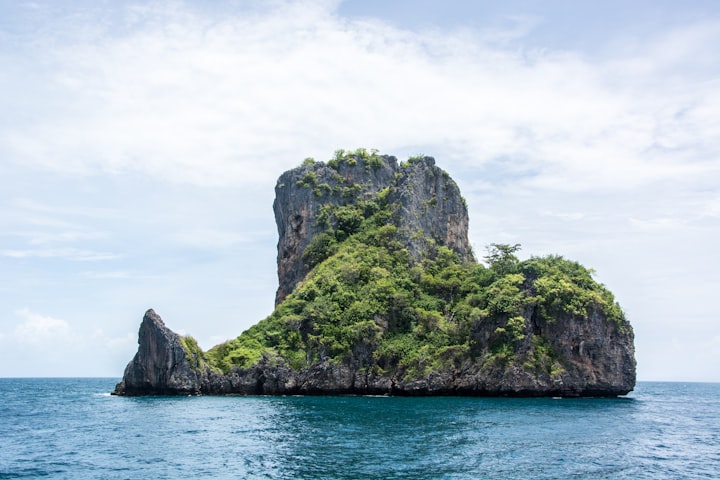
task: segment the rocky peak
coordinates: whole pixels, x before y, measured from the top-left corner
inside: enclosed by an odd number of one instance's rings
[[[154,310],[150,309],[144,315],[139,331],[138,340],[139,347],[135,356],[126,368],[123,379],[117,386],[114,393],[122,395],[146,394],[190,394],[196,392],[198,383],[198,372],[191,367],[188,357],[182,343],[182,337],[165,326],[160,316],[156,314]]]
[[[468,238],[468,216],[466,204],[457,186],[447,173],[436,166],[433,157],[415,157],[399,165],[395,157],[368,153],[361,149],[354,153],[336,154],[336,158],[326,163],[308,160],[301,166],[283,173],[275,186],[276,197],[273,205],[279,237],[277,258],[279,285],[276,295],[276,305],[280,303],[308,273],[311,268],[302,256],[316,235],[331,229],[346,228],[335,219],[326,220],[323,213],[328,206],[356,205],[363,200],[372,200],[381,191],[389,189],[388,200],[395,208],[394,222],[398,228],[399,238],[408,248],[412,260],[418,260],[434,246],[448,246],[457,252],[464,261],[473,258]]]
[[[457,252],[464,261],[471,261],[473,257],[468,238],[468,213],[466,204],[457,185],[445,171],[436,166],[434,158],[428,156],[408,161],[402,165],[394,188],[389,198],[399,206],[398,225],[401,239],[408,249],[413,259],[419,259],[434,245],[445,245]]]

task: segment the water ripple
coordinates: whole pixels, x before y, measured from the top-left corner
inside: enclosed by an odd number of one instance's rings
[[[350,478],[377,479],[510,479],[533,478],[632,479],[717,478],[720,466],[720,384],[641,383],[629,399],[532,399],[345,397],[187,397],[118,398],[105,395],[114,385],[115,379],[0,379],[0,478],[132,479],[137,478],[337,479]]]

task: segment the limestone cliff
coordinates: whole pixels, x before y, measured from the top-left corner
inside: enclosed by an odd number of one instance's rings
[[[275,312],[236,338],[203,353],[191,337],[181,337],[169,330],[151,309],[145,314],[139,331],[139,349],[114,393],[120,395],[180,394],[374,394],[417,395],[610,396],[627,394],[635,385],[634,337],[632,328],[610,292],[591,278],[591,271],[558,255],[521,261],[513,255],[518,246],[495,246],[487,267],[474,261],[467,237],[468,214],[456,183],[428,157],[417,157],[399,164],[395,158],[362,151],[339,154],[327,163],[307,160],[302,166],[284,173],[277,182],[274,209],[278,230],[278,287]]]
[[[430,244],[444,245],[453,249],[465,260],[473,259],[468,237],[468,212],[458,187],[448,174],[436,166],[433,157],[418,157],[399,166],[396,157],[384,155],[338,157],[334,163],[311,162],[282,174],[275,188],[276,197],[273,206],[279,236],[277,257],[279,285],[276,295],[277,306],[309,272],[310,267],[303,255],[311,241],[319,234],[330,229],[353,229],[352,219],[332,217],[320,220],[328,206],[356,205],[359,201],[370,200],[384,189],[391,189],[389,201],[396,206],[394,223],[398,226],[400,237],[407,246],[414,261],[419,260]]]
[[[116,391],[129,395],[141,394],[150,395],[177,394],[189,394],[200,393],[199,384],[200,372],[192,368],[190,363],[191,355],[184,347],[181,337],[166,327],[160,317],[151,308],[145,314],[141,323],[138,341],[139,345],[138,352],[126,368],[122,382],[116,386]]]

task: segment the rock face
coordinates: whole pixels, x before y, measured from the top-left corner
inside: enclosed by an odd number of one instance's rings
[[[127,367],[114,395],[177,395],[200,394],[214,395],[355,394],[516,396],[614,396],[627,394],[635,385],[634,330],[621,313],[615,315],[599,297],[593,297],[585,310],[562,310],[548,295],[563,296],[568,292],[546,291],[547,303],[538,303],[542,293],[532,278],[517,274],[516,284],[525,288],[528,300],[512,313],[488,316],[480,306],[468,314],[465,353],[453,356],[452,349],[444,349],[446,358],[436,357],[442,366],[422,375],[408,374],[409,369],[387,363],[377,352],[377,337],[355,340],[349,357],[339,360],[320,355],[298,367],[271,348],[251,363],[221,365],[199,349],[192,339],[172,332],[152,309],[147,311],[139,329],[138,352]],[[282,304],[314,268],[308,253],[317,239],[333,231],[333,240],[351,235],[357,226],[356,215],[368,201],[381,195],[391,207],[392,230],[407,252],[407,262],[421,264],[428,252],[441,245],[453,251],[463,262],[475,264],[468,239],[468,212],[456,183],[427,156],[399,164],[393,156],[346,156],[342,161],[324,163],[307,161],[304,165],[284,173],[277,182],[274,209],[279,235],[277,305]],[[378,314],[363,324],[378,335],[390,333],[388,319]],[[508,360],[498,348],[500,338],[510,338],[513,362]],[[312,329],[305,331],[308,319],[294,313],[300,335],[314,334]],[[521,292],[511,285],[505,292]],[[295,293],[289,301],[298,301]],[[473,302],[484,301],[479,295]]]
[[[338,228],[337,220],[327,225],[318,221],[324,207],[354,204],[363,199],[370,199],[383,189],[393,186],[389,201],[397,204],[395,223],[399,228],[402,241],[406,244],[413,260],[419,259],[430,243],[450,247],[466,260],[473,259],[468,237],[468,211],[458,187],[448,174],[436,166],[433,157],[421,157],[400,166],[394,156],[376,156],[374,162],[361,158],[340,162],[333,167],[317,161],[285,172],[279,179],[275,188],[276,197],[273,206],[279,236],[278,247],[278,269],[279,285],[276,295],[276,306],[288,295],[310,270],[302,255],[314,237],[328,228]]]
[[[145,314],[140,327],[138,341],[139,345],[138,352],[125,369],[123,380],[116,386],[115,393],[127,395],[136,395],[191,394],[200,393],[200,372],[196,369],[191,368],[189,356],[182,344],[181,337],[166,327],[160,317],[151,308]]]
[[[541,322],[534,327],[548,330],[547,336],[554,339],[553,347],[568,359],[568,369],[560,375],[540,374],[531,375],[520,367],[484,366],[468,361],[420,379],[410,380],[382,374],[367,368],[361,369],[349,363],[320,362],[298,371],[276,358],[264,357],[250,368],[237,368],[227,374],[198,364],[192,353],[184,348],[179,336],[168,329],[154,311],[149,310],[144,317],[140,330],[138,353],[126,368],[124,377],[112,394],[125,396],[148,395],[183,395],[194,394],[217,395],[321,395],[344,394],[375,395],[381,394],[411,396],[430,395],[503,396],[614,396],[627,394],[635,386],[635,366],[632,328],[627,325],[620,332],[597,314],[590,320],[568,318],[550,322]],[[487,331],[475,332],[475,341],[486,341]]]

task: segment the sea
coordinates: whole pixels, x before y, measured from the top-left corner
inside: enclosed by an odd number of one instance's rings
[[[515,398],[326,396],[322,397],[116,397],[109,394],[118,379],[107,378],[29,379],[0,379],[0,479],[493,479],[720,479],[720,383],[639,383],[630,396],[619,398]]]

